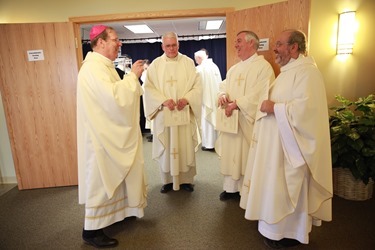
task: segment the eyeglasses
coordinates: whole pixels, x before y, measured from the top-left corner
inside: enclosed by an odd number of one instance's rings
[[[109,40],[110,40],[117,43],[120,42],[119,38],[114,39],[110,38],[106,39]]]
[[[177,44],[166,44],[168,45],[164,45],[166,49],[171,49],[169,48],[175,49],[177,46]]]
[[[290,45],[290,43],[289,42],[283,43],[278,41],[278,43],[277,41],[275,46],[278,48],[283,45]]]

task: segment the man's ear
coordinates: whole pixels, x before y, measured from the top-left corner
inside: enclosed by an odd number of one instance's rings
[[[98,45],[102,47],[104,46],[105,40],[101,38],[99,38],[97,42],[97,46]]]
[[[291,43],[292,48],[292,52],[293,51],[297,52],[298,50],[298,44],[297,43],[293,43],[292,45]]]

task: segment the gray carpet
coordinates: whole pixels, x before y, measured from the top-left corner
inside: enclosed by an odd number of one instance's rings
[[[195,190],[192,194],[182,190],[165,194],[159,192],[161,186],[158,167],[151,159],[151,143],[144,140],[145,163],[149,182],[148,206],[145,210],[145,216],[140,219],[129,219],[115,224],[106,229],[106,233],[118,239],[120,244],[116,249],[248,249],[268,249],[263,243],[263,239],[257,230],[257,222],[244,220],[244,211],[238,205],[238,201],[221,202],[218,197],[222,189],[222,178],[219,172],[219,161],[215,153],[199,151],[197,155],[198,173],[195,184]],[[93,249],[82,242],[81,235],[84,212],[84,206],[78,205],[77,186],[20,191],[14,188],[0,196],[0,249]],[[322,227],[314,227],[310,236],[310,244],[293,248],[300,249],[375,249],[375,198],[365,201],[349,201],[335,196],[333,200],[333,222],[323,223]]]

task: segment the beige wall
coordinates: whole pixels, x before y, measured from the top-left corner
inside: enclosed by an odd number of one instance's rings
[[[312,0],[312,11],[310,29],[310,55],[314,56],[326,82],[327,96],[329,104],[333,104],[334,95],[341,94],[351,99],[355,99],[362,96],[366,96],[371,93],[375,93],[375,72],[374,68],[375,64],[375,59],[373,50],[371,46],[375,38],[375,31],[372,24],[375,23],[375,1],[369,0]],[[336,47],[336,41],[338,14],[346,10],[357,10],[356,17],[359,26],[356,34],[353,55],[345,57],[335,55]]]
[[[325,79],[328,103],[333,104],[335,94],[341,94],[352,99],[375,92],[375,69],[375,58],[373,54],[372,44],[375,38],[375,31],[371,26],[375,21],[375,0],[312,0],[311,11],[310,36],[310,44],[309,49],[310,53],[315,59]],[[229,1],[225,0],[209,0],[205,1],[197,0],[184,1],[164,0],[162,5],[157,1],[153,0],[133,1],[125,1],[107,0],[103,5],[103,1],[91,0],[67,0],[61,1],[39,0],[0,0],[0,23],[66,22],[71,17],[100,15],[133,12],[187,9],[233,7],[237,10],[284,1],[282,0],[254,0],[250,1],[236,0]],[[344,59],[335,55],[335,47],[338,13],[347,10],[357,10],[357,19],[359,27],[356,37],[356,42],[353,54]],[[10,158],[1,161],[5,168],[13,168],[13,163]],[[0,155],[8,151],[6,143],[0,142]],[[5,117],[1,116],[0,122],[4,123]],[[0,131],[2,136],[4,131]]]
[[[158,11],[167,10],[192,9],[215,8],[233,7],[236,9],[242,9],[284,1],[286,0],[230,0],[208,0],[204,1],[200,0],[178,1],[174,0],[167,0],[159,1],[151,0],[133,1],[127,0],[123,1],[113,0],[108,0],[104,1],[100,0],[66,0],[62,1],[40,0],[0,0],[0,23],[17,22],[60,22],[67,21],[69,17],[124,13],[133,12]]]

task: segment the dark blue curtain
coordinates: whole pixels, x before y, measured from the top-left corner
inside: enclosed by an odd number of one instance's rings
[[[204,47],[209,53],[209,57],[212,58],[219,68],[223,79],[225,79],[226,75],[226,41],[225,37],[220,39],[215,39],[195,41],[194,40],[186,41],[180,41],[180,47],[179,51],[194,60],[194,53]],[[160,41],[155,43],[136,43],[132,44],[124,43],[122,46],[121,51],[123,55],[125,54],[129,56],[134,61],[141,59],[148,59],[151,61],[157,57],[163,54]],[[90,44],[83,44],[83,55],[85,56],[87,52],[91,50]]]

